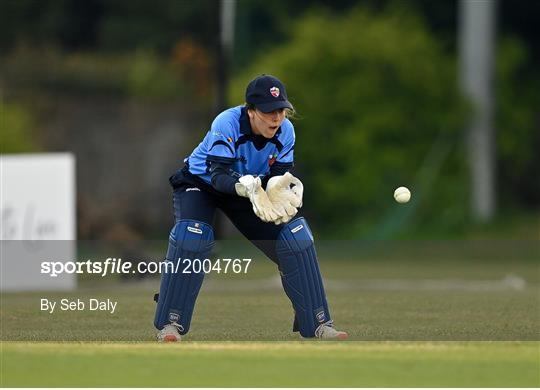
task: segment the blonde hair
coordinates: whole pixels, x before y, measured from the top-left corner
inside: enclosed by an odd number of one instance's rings
[[[297,119],[298,117],[298,115],[293,105],[293,108],[285,108],[285,117],[288,119]],[[245,105],[244,105],[247,110],[256,110],[256,106],[252,103],[245,103]]]

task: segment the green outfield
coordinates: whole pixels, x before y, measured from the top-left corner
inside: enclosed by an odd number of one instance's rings
[[[210,386],[233,387],[379,387],[399,386],[404,387],[463,387],[536,387],[540,385],[538,365],[539,343],[535,342],[436,342],[350,342],[346,343],[282,342],[188,342],[175,345],[157,345],[153,343],[42,343],[8,342],[2,344],[2,386],[81,387],[85,386],[136,387],[154,386],[159,387]]]
[[[540,275],[537,261],[526,259],[522,261],[482,261],[477,259],[454,261],[398,260],[378,258],[378,261],[337,261],[321,263],[331,312],[337,326],[347,330],[354,341],[539,341],[540,313]],[[2,294],[0,317],[2,321],[2,341],[124,341],[141,342],[154,340],[153,316],[155,308],[152,295],[159,289],[159,278],[153,277],[140,281],[122,282],[104,279],[82,281],[78,291],[62,293],[39,292]],[[188,341],[296,341],[299,335],[290,332],[293,316],[291,305],[281,287],[279,276],[274,265],[267,260],[255,259],[248,275],[207,275],[197,302]],[[60,299],[87,301],[93,299],[118,301],[115,313],[84,310],[64,311],[57,309],[51,314],[40,309],[41,298],[56,301],[60,307]]]
[[[342,343],[303,341],[292,330],[292,308],[281,287],[275,266],[267,260],[256,259],[247,275],[208,275],[198,300],[190,332],[182,343],[175,345],[157,345],[152,324],[155,305],[151,298],[160,285],[157,277],[136,281],[82,278],[78,291],[62,293],[3,293],[0,314],[2,328],[1,377],[3,386],[172,386],[277,386],[284,387],[307,386],[404,386],[424,387],[486,386],[539,387],[540,345],[540,274],[535,249],[518,256],[515,247],[507,253],[495,248],[500,257],[492,256],[488,261],[475,247],[470,256],[448,250],[443,258],[434,256],[440,249],[423,247],[423,257],[408,253],[405,258],[389,258],[379,254],[371,259],[372,254],[354,262],[344,259],[321,261],[331,310],[337,326],[349,332],[351,340]],[[84,310],[47,312],[39,310],[42,298],[53,300],[114,300],[118,302],[114,313]],[[353,253],[350,248],[344,248],[344,254]]]

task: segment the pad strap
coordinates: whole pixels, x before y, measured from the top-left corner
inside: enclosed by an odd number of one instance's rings
[[[280,268],[282,283],[286,293],[293,305],[295,312],[295,323],[303,337],[314,337],[316,329],[322,324],[331,320],[322,280],[317,259],[312,232],[304,218],[298,218],[285,225],[278,237],[276,245]]]
[[[188,332],[195,303],[204,278],[203,270],[197,273],[191,268],[187,268],[183,260],[188,259],[192,261],[196,259],[202,261],[208,257],[213,246],[214,240],[213,230],[211,226],[203,222],[192,220],[180,220],[172,229],[169,238],[169,244],[165,261],[166,263],[162,273],[161,283],[154,323],[156,329],[161,329],[167,324],[174,324],[182,335]]]

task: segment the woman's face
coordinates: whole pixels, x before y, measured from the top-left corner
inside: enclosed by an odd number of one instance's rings
[[[253,110],[249,109],[248,112],[249,117],[251,126],[254,133],[262,136],[268,139],[272,138],[275,134],[285,118],[285,109],[280,109],[267,113],[262,112],[257,109]]]

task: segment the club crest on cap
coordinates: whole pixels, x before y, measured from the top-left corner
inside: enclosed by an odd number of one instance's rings
[[[270,88],[270,92],[272,96],[276,98],[279,97],[280,93],[280,92],[279,88],[278,88],[274,86],[275,87]]]

